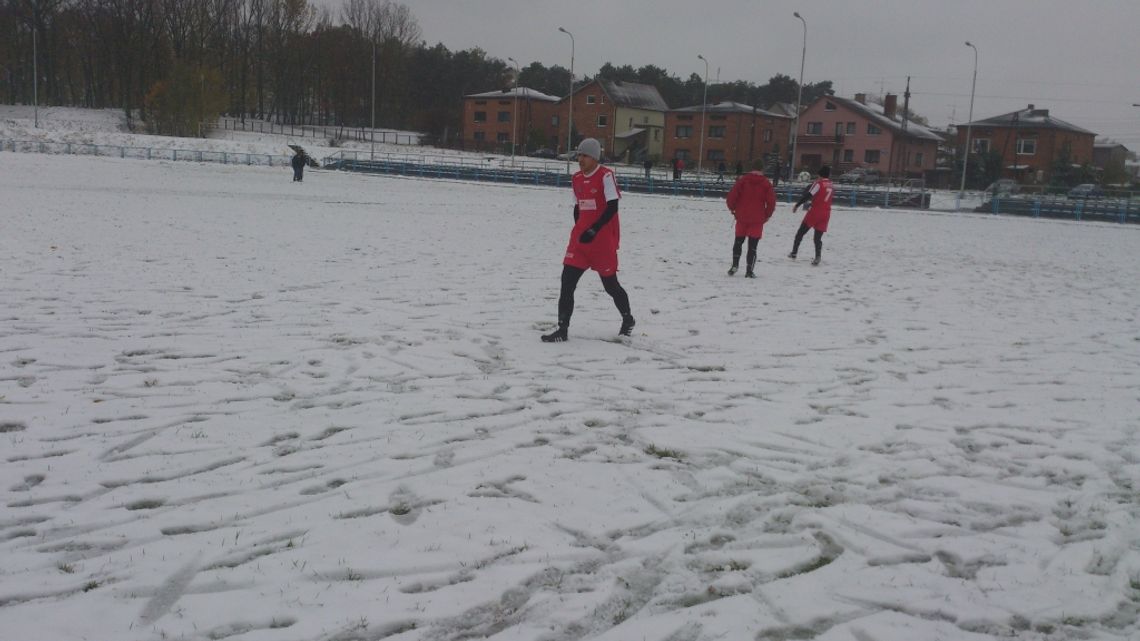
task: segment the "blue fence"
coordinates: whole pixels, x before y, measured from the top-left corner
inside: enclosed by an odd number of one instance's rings
[[[975,209],[976,212],[1044,218],[1075,220],[1089,220],[1136,224],[1140,222],[1140,199],[1129,194],[1112,197],[1070,199],[1063,195],[1026,195],[995,197]]]
[[[162,148],[59,142],[0,140],[0,151],[31,153],[81,155],[151,160],[183,161],[265,166],[289,166],[291,155],[280,155],[241,153],[204,150]]]
[[[357,172],[409,176],[423,178],[438,178],[558,187],[568,185],[570,176],[562,171],[473,165],[460,163],[427,162],[407,157],[383,157],[371,160],[342,156],[334,156],[323,159],[323,168]],[[675,196],[724,198],[734,181],[727,177],[723,182],[645,178],[643,173],[622,172],[618,177],[622,191]],[[930,201],[930,192],[919,189],[879,188],[850,188],[836,190],[835,202],[849,205],[894,208],[928,208]],[[779,183],[777,187],[777,197],[783,201],[793,202],[799,198],[805,185],[801,183]]]

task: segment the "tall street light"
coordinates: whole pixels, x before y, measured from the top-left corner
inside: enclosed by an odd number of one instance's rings
[[[375,161],[375,90],[376,68],[376,45],[373,39],[372,46],[372,61],[371,84],[371,128],[370,135],[371,149],[370,160]]]
[[[699,147],[698,170],[698,179],[703,183],[703,175],[702,171],[703,163],[703,147],[706,121],[707,101],[708,78],[709,72],[709,64],[706,58],[702,55],[698,54],[698,59],[704,61],[706,69],[704,79],[704,90],[702,102],[702,110],[701,131]]]
[[[510,57],[507,60],[515,64],[516,70],[514,81],[514,95],[513,100],[514,104],[512,120],[513,127],[511,143],[512,151],[512,166],[514,165],[515,159],[517,130],[518,126],[517,121],[518,102],[519,98],[518,91],[518,81],[521,70],[517,61]]]
[[[558,27],[559,31],[569,36],[571,41],[570,85],[568,97],[568,118],[567,153],[567,174],[570,170],[570,160],[569,155],[571,150],[572,140],[572,120],[574,73],[574,56],[575,42],[573,34],[562,27]]]
[[[792,155],[789,165],[789,181],[794,170],[798,145],[798,127],[800,116],[802,97],[804,66],[806,58],[806,21],[798,12],[794,12],[794,16],[803,23],[803,42],[801,56],[801,67],[798,85],[797,100],[793,128],[790,137],[790,142]]]
[[[962,174],[958,201],[959,207],[963,196],[966,180],[971,141],[971,135],[972,113],[974,103],[977,72],[978,52],[976,47],[967,40],[964,44],[974,50],[974,67],[967,127],[967,133],[963,155],[963,161]]]

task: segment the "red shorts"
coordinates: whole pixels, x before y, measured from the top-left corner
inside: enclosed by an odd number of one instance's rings
[[[827,232],[830,215],[830,211],[822,212],[824,211],[817,212],[809,209],[804,218],[802,224],[815,229],[820,232]]]
[[[588,244],[583,244],[573,240],[568,245],[563,264],[585,270],[592,269],[598,272],[603,277],[615,274],[618,270],[617,248],[611,243],[595,241]]]
[[[751,238],[762,238],[764,223],[746,223],[738,220],[736,223],[735,232],[736,237],[740,237],[745,236]]]

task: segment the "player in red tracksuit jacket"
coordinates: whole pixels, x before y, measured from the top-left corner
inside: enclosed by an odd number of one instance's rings
[[[568,327],[574,304],[574,293],[579,280],[588,268],[598,272],[606,292],[611,295],[622,317],[619,335],[629,336],[635,324],[630,308],[629,297],[617,279],[620,232],[618,216],[618,204],[620,193],[613,172],[600,164],[601,146],[595,138],[585,138],[578,147],[578,159],[580,170],[572,178],[572,186],[575,202],[573,213],[575,222],[565,254],[558,308],[558,329],[542,337],[543,342],[560,342],[568,340]]]
[[[830,178],[830,166],[822,166],[818,172],[819,178],[808,187],[801,198],[793,208],[793,213],[804,203],[810,201],[807,211],[799,229],[796,234],[792,252],[787,256],[794,260],[797,256],[799,245],[808,229],[814,229],[813,241],[815,248],[815,257],[811,265],[819,265],[821,261],[822,245],[822,235],[827,231],[831,210],[831,205],[834,191]]]
[[[764,224],[769,220],[775,210],[776,198],[774,188],[763,172],[764,160],[758,159],[752,163],[752,171],[740,177],[726,196],[726,205],[736,219],[735,236],[732,252],[732,263],[727,275],[732,276],[737,272],[745,238],[749,241],[748,247],[746,277],[755,278],[754,268],[757,256],[757,245],[762,236]]]

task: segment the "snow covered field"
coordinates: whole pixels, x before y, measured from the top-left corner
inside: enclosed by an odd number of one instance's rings
[[[620,318],[594,276],[583,278],[569,343],[548,345],[537,339],[554,321],[560,260],[570,225],[569,194],[559,190],[310,172],[296,185],[286,169],[0,153],[0,638],[7,640],[160,639],[457,641],[467,639],[569,641],[1114,639],[1140,638],[1140,285],[1140,228],[980,216],[836,209],[820,268],[784,258],[800,217],[781,204],[762,242],[758,280],[726,277],[732,224],[721,202],[628,195],[622,202],[622,277],[639,324],[627,343],[613,342]]]

